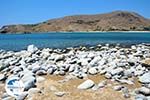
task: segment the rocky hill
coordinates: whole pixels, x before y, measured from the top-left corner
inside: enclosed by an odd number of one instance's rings
[[[28,24],[10,25],[4,26],[0,29],[0,33],[23,33],[42,32],[64,32],[85,31],[150,31],[150,20],[145,18],[142,16],[134,12],[120,11],[117,11],[113,12],[104,14],[88,15],[81,15],[67,16],[62,18],[52,19],[41,23],[33,24]]]

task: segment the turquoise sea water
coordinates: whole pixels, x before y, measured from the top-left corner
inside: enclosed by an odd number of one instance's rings
[[[143,43],[150,43],[150,33],[124,33],[115,32],[111,33],[47,33],[41,34],[43,33],[37,34],[0,34],[0,49],[9,50],[13,50],[17,51],[19,50],[26,49],[27,46],[31,44],[33,44],[40,48],[46,47],[55,48],[59,48],[74,47],[82,45],[88,46],[92,46],[94,45],[107,43],[112,44],[118,44],[127,45]]]

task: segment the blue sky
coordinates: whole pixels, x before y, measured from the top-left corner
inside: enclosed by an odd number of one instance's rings
[[[118,10],[133,11],[138,13],[148,18],[150,18],[150,0],[0,0],[0,5],[1,3],[0,10],[0,14],[1,12],[0,19],[0,26],[10,24],[24,24],[29,23],[27,24],[41,22],[52,18],[56,18],[65,16],[69,15],[84,14],[93,14],[104,13],[113,11]]]

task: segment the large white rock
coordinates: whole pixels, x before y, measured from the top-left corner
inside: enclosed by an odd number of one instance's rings
[[[37,47],[33,45],[30,45],[27,47],[27,51],[32,53],[38,50],[38,48]]]
[[[139,81],[142,83],[150,83],[150,72],[148,72],[139,77]]]
[[[95,85],[93,81],[89,79],[90,80],[87,80],[79,85],[77,88],[80,89],[87,89],[91,88]]]
[[[138,89],[137,92],[142,94],[145,95],[150,95],[150,89],[145,87],[142,87]]]

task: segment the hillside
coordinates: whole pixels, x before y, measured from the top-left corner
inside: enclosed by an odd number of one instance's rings
[[[117,11],[113,12],[104,14],[88,15],[81,15],[67,16],[62,18],[52,19],[41,23],[33,24],[28,24],[22,25],[24,24],[14,25],[10,25],[4,26],[0,29],[0,33],[23,33],[42,32],[64,32],[85,31],[150,31],[150,20],[145,18],[137,13],[124,11]]]

